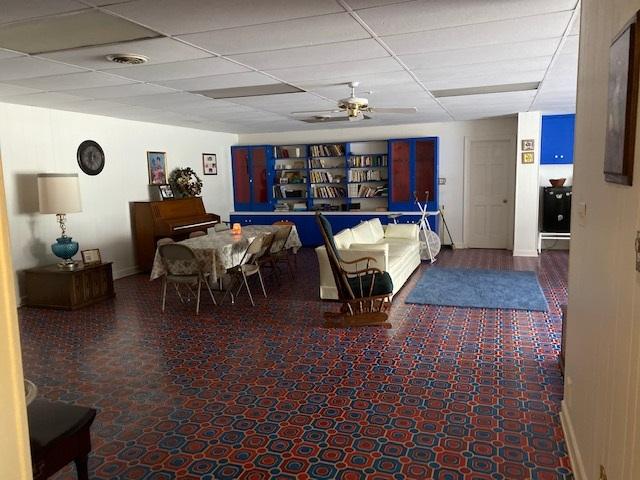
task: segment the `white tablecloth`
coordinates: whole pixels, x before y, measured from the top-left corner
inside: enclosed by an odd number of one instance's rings
[[[207,235],[184,240],[178,243],[186,245],[193,250],[203,271],[210,274],[213,282],[217,281],[219,277],[225,273],[226,269],[237,265],[241,260],[248,246],[257,236],[275,231],[282,226],[274,225],[255,225],[242,227],[242,232],[239,236],[232,234],[230,230],[219,232],[212,232]],[[151,273],[150,280],[158,279],[167,273],[157,249]],[[285,245],[287,249],[292,248],[295,252],[302,246],[295,225],[293,227]]]

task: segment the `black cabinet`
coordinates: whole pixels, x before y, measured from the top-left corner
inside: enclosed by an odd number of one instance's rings
[[[542,231],[546,232],[563,233],[570,232],[570,222],[572,187],[544,187],[542,194]]]

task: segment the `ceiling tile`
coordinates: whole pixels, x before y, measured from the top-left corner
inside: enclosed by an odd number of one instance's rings
[[[417,69],[413,71],[422,81],[428,83],[436,80],[440,80],[480,76],[503,72],[507,74],[521,72],[546,70],[551,62],[552,56],[545,57],[528,58],[520,60],[511,60],[499,62],[494,62],[442,67],[422,69]]]
[[[525,91],[501,93],[497,93],[440,98],[440,102],[453,113],[458,112],[481,109],[492,110],[509,111],[514,108],[521,108],[525,103],[527,109],[536,92],[534,89],[530,91]]]
[[[571,17],[571,12],[560,12],[555,14],[540,15],[531,17],[479,24],[472,24],[458,27],[446,28],[430,31],[389,36],[382,38],[397,55],[466,48],[471,47],[504,44],[561,37]]]
[[[121,68],[126,68],[130,66],[117,64],[106,60],[106,55],[117,53],[132,53],[144,55],[149,58],[148,65],[208,57],[212,56],[203,51],[169,38],[157,38],[116,44],[82,48],[50,53],[40,56],[87,68],[102,70]]]
[[[139,0],[124,4],[107,7],[112,11],[165,33],[173,35],[207,31],[217,29],[260,24],[290,19],[340,12],[344,10],[334,0],[266,0]]]
[[[563,11],[572,10],[575,6],[576,0],[515,0],[490,2],[473,0],[458,0],[454,2],[447,0],[431,0],[427,2],[416,0],[416,1],[371,8],[358,11],[359,16],[379,35],[388,35],[439,29],[474,23],[483,23]]]
[[[168,88],[159,86],[139,83],[140,84],[135,84],[118,86],[114,86],[95,88],[89,88],[70,90],[66,91],[68,93],[85,98],[94,99],[109,99],[129,96],[148,95],[163,93],[170,93],[174,91]]]
[[[554,54],[560,42],[560,38],[553,38],[533,41],[496,45],[489,47],[483,46],[452,50],[435,51],[408,55],[401,55],[400,59],[411,69],[416,69],[451,66],[512,60],[544,56],[550,56]]]
[[[24,95],[28,94],[39,93],[40,90],[23,87],[15,85],[0,83],[0,98],[9,96],[18,95]]]
[[[266,52],[245,54],[230,56],[235,60],[258,69],[263,70],[286,68],[301,66],[321,65],[323,64],[348,61],[354,59],[360,60],[364,59],[386,57],[390,55],[374,39],[364,39],[330,44],[286,49]]]
[[[81,72],[86,70],[79,68],[32,57],[24,56],[0,60],[0,81],[5,81],[43,76]]]
[[[24,20],[33,18],[70,12],[88,8],[77,1],[71,0],[3,0],[0,3],[0,24]]]
[[[58,108],[62,105],[76,102],[82,100],[82,99],[76,96],[65,93],[49,92],[45,92],[43,93],[39,93],[24,95],[18,95],[4,98],[3,101],[10,103],[14,103],[42,107]]]
[[[63,75],[58,75],[16,80],[8,83],[13,83],[22,86],[47,91],[58,91],[82,88],[104,87],[114,85],[121,85],[133,83],[134,81],[110,75],[105,74],[98,72],[82,72]]]
[[[197,45],[219,54],[228,55],[281,49],[330,43],[335,43],[341,41],[370,38],[369,34],[347,13],[311,17],[267,24],[211,31],[188,35],[179,37],[188,42]]]
[[[167,93],[144,95],[133,96],[118,98],[113,98],[111,101],[131,105],[162,109],[171,109],[174,107],[181,107],[185,109],[197,108],[202,105],[215,104],[215,101],[201,95],[181,92],[175,93]]]
[[[565,55],[573,55],[577,56],[579,52],[579,36],[568,36],[565,41],[565,42],[560,51],[560,54]]]
[[[342,78],[346,76],[356,79],[360,76],[368,74],[382,73],[399,71],[403,70],[402,66],[392,57],[384,57],[365,60],[354,60],[342,62],[323,64],[321,72],[314,66],[307,66],[279,69],[267,70],[265,71],[285,81],[302,84],[307,83],[317,84],[330,83],[330,79]]]
[[[399,71],[389,72],[374,74],[344,75],[335,77],[328,79],[321,79],[299,82],[300,86],[307,90],[314,90],[332,87],[336,91],[342,92],[342,97],[348,96],[350,89],[348,85],[350,81],[358,81],[359,85],[356,89],[356,94],[377,89],[383,86],[387,87],[392,86],[400,88],[406,84],[412,84],[407,88],[419,88],[411,75],[404,70]]]
[[[423,80],[425,86],[431,90],[438,90],[464,88],[483,86],[513,84],[533,82],[540,82],[543,78],[546,70],[533,70],[535,71],[513,72],[508,72],[500,71],[487,73],[480,75],[471,75],[473,76],[464,75],[448,78],[441,78],[429,81]]]
[[[3,59],[12,58],[22,56],[22,54],[20,53],[9,50],[1,49],[0,47],[0,60]]]
[[[222,88],[227,88],[259,85],[274,84],[279,82],[266,75],[256,72],[251,72],[223,75],[217,75],[193,78],[189,79],[182,79],[156,83],[181,90],[194,91]]]
[[[140,65],[103,71],[115,73],[119,75],[137,80],[153,82],[165,81],[215,75],[235,73],[249,71],[249,69],[223,58],[215,57],[175,62],[147,65]]]
[[[347,0],[347,4],[353,9],[356,10],[366,8],[376,7],[388,5],[392,5],[401,3],[405,2],[409,2],[412,0]]]
[[[127,20],[92,9],[76,13],[59,16],[41,18],[29,21],[4,25],[0,30],[0,47],[6,48],[26,53],[52,52],[58,50],[128,41],[136,39],[158,37],[157,33]]]

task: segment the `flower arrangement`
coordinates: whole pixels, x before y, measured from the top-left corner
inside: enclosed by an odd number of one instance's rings
[[[176,191],[184,197],[194,197],[201,194],[203,183],[193,169],[187,167],[185,168],[177,168],[172,171],[169,177],[169,182],[175,191]]]

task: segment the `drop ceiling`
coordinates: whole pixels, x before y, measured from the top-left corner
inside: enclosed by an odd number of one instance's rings
[[[333,109],[337,100],[349,94],[345,82],[357,80],[372,106],[416,106],[417,114],[372,115],[365,125],[386,125],[474,119],[508,115],[536,109],[548,113],[575,112],[579,21],[579,0],[415,0],[2,0],[0,7],[0,101],[217,131],[251,133],[319,128],[289,112]],[[218,99],[205,96],[210,90],[267,91],[300,92]],[[108,62],[104,56],[114,53],[136,53],[150,58],[145,65],[129,66]],[[436,98],[431,91],[460,91],[468,94]],[[325,123],[321,128],[347,128],[359,122]],[[509,85],[531,85],[531,90],[509,91]],[[497,86],[504,86],[505,92],[495,92]]]

